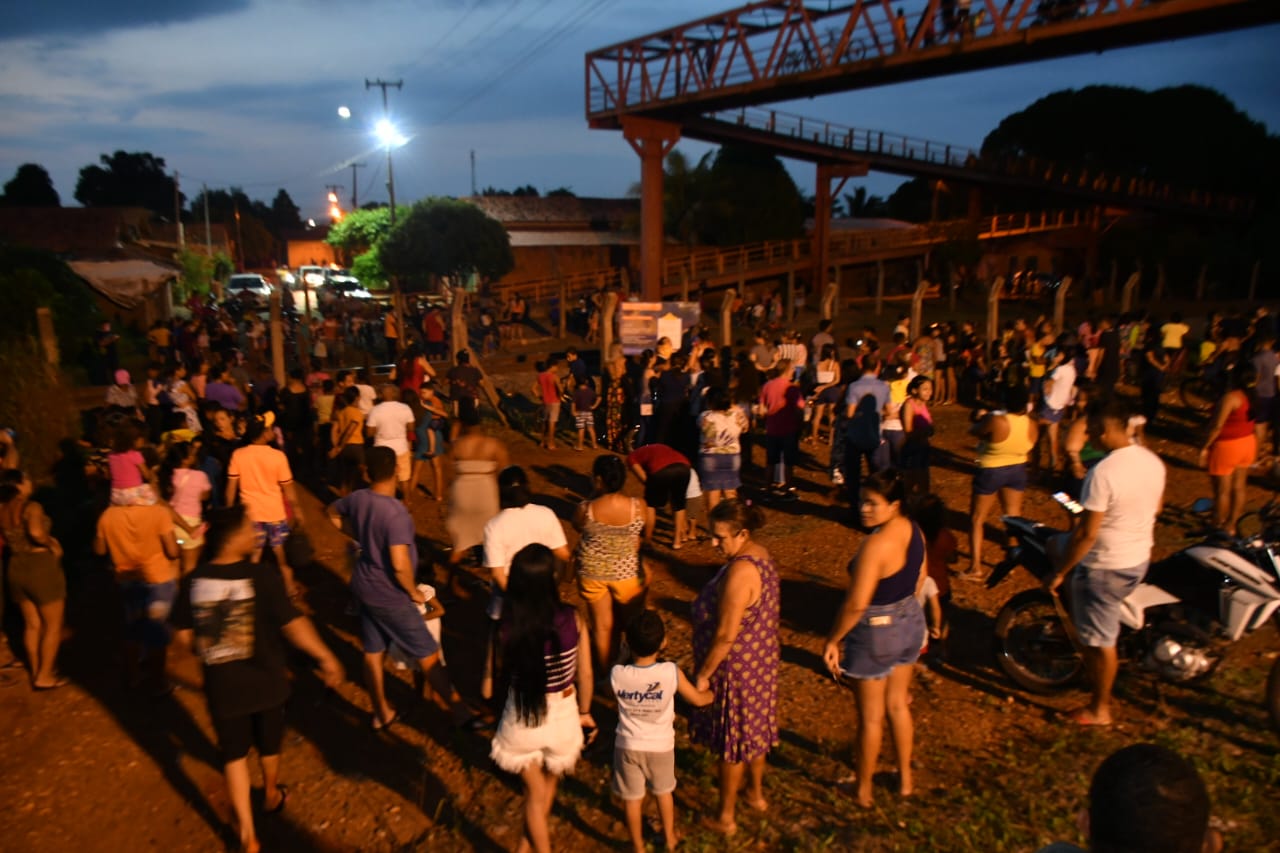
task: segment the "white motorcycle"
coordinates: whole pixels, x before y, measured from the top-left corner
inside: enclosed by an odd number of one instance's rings
[[[1118,654],[1171,681],[1180,682],[1204,677],[1219,664],[1226,646],[1269,622],[1280,608],[1280,523],[1270,525],[1267,512],[1241,519],[1242,527],[1256,527],[1255,533],[1234,538],[1210,537],[1150,565],[1146,578],[1123,603]],[[995,628],[998,662],[1011,679],[1030,691],[1047,694],[1067,687],[1082,674],[1083,663],[1070,613],[1070,596],[1054,596],[1039,587],[1015,594],[998,613]],[[1016,543],[986,582],[993,589],[1020,566],[1041,581],[1054,571],[1047,551],[1049,541],[1062,530],[1017,516],[1003,519]],[[1265,701],[1273,726],[1280,732],[1280,656],[1270,670]],[[1080,512],[1080,506],[1062,494],[1054,495],[1069,511]]]

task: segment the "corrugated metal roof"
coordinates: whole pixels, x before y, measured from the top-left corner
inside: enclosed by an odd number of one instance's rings
[[[516,230],[509,232],[510,244],[513,248],[526,247],[578,247],[601,246],[633,246],[639,244],[639,236],[631,232],[574,230],[564,231],[524,231]]]

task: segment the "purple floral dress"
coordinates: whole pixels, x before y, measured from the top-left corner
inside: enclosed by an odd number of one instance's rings
[[[756,567],[761,577],[760,599],[745,611],[739,633],[728,654],[711,678],[711,689],[716,697],[712,705],[694,710],[691,716],[691,740],[709,749],[727,763],[742,763],[762,756],[778,744],[777,687],[780,653],[778,633],[780,600],[779,576],[775,563],[742,556]],[[730,563],[726,563],[702,590],[693,603],[693,651],[699,664],[705,659],[711,647],[718,622],[721,590]]]

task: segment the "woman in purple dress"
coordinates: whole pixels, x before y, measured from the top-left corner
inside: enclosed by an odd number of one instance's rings
[[[715,703],[692,713],[691,739],[713,751],[719,759],[719,813],[702,821],[706,827],[730,836],[736,831],[735,806],[745,771],[748,778],[745,802],[760,812],[767,808],[762,786],[766,755],[778,742],[777,683],[780,655],[778,634],[780,594],[778,570],[767,550],[751,537],[764,523],[762,510],[732,498],[717,505],[709,517],[713,538],[728,561],[702,590],[692,606],[697,687],[714,691]]]

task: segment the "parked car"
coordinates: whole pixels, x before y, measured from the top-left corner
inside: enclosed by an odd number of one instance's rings
[[[252,301],[261,304],[266,304],[272,292],[272,286],[262,275],[248,273],[231,275],[224,288],[224,295],[227,300],[235,299],[244,302]]]
[[[352,276],[348,270],[341,269],[328,271],[324,283],[321,287],[321,293],[332,299],[372,299],[372,293],[363,286],[356,277]]]
[[[321,287],[325,282],[327,274],[331,271],[326,267],[314,265],[305,265],[299,267],[296,276],[296,281],[295,288],[300,289],[304,284],[312,289]]]

